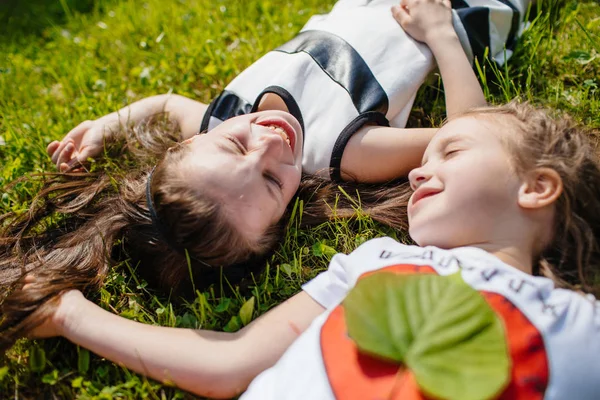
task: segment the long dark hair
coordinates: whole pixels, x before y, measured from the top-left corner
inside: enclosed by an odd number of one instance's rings
[[[34,174],[24,179],[40,181],[41,189],[30,201],[28,212],[0,215],[0,350],[6,349],[41,323],[51,314],[61,293],[74,288],[88,293],[101,287],[110,268],[126,257],[130,258],[138,273],[151,284],[166,291],[174,290],[186,284],[191,271],[196,288],[214,282],[221,268],[235,280],[261,269],[270,252],[276,245],[287,222],[285,218],[275,224],[258,240],[250,241],[227,218],[216,199],[190,190],[167,166],[176,165],[183,152],[178,144],[178,129],[163,115],[156,115],[125,131],[126,145],[119,144],[110,148],[128,149],[135,159],[120,169],[100,169],[96,171]],[[320,178],[305,176],[297,193],[304,203],[303,225],[319,224],[331,218],[351,218],[359,213],[364,213],[385,224],[401,229],[406,227],[406,205],[411,191],[406,183],[393,183],[383,186],[348,183],[337,184]],[[153,222],[146,198],[147,178],[156,164],[151,183],[151,197],[162,224],[162,232]],[[31,272],[36,280],[23,291],[25,276]]]

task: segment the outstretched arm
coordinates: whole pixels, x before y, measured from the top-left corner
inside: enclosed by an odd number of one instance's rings
[[[53,317],[32,334],[37,337],[46,337],[60,335],[114,362],[163,382],[170,382],[181,388],[199,395],[215,398],[230,398],[244,391],[254,377],[274,364],[296,338],[325,309],[303,291],[276,307],[238,332],[231,333],[153,326],[132,321],[106,311],[86,299],[77,291],[71,291],[64,294]]]
[[[405,31],[415,39],[428,45],[438,65],[444,87],[447,113],[448,117],[472,108],[486,105],[485,97],[471,65],[461,45],[453,26],[450,0],[401,0],[400,5],[392,7],[392,14]]]
[[[145,98],[129,105],[117,111],[93,121],[84,121],[72,130],[60,141],[54,141],[48,145],[47,150],[53,162],[59,170],[66,170],[75,162],[83,163],[89,158],[101,154],[105,140],[119,134],[126,127],[142,120],[147,117],[163,112],[168,113],[169,117],[177,123],[181,131],[182,140],[187,139],[197,133],[207,106],[204,104],[179,95],[165,94]]]

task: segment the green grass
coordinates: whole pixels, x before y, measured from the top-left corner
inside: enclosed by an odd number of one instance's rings
[[[173,91],[208,103],[234,76],[265,52],[292,37],[312,13],[326,12],[334,1],[302,0],[186,1],[34,0],[27,2],[8,1],[0,4],[0,188],[28,172],[53,169],[43,149],[51,140],[58,139],[83,120],[97,118],[144,96]],[[365,240],[382,235],[404,236],[362,218],[356,223],[336,221],[311,230],[297,230],[298,212],[283,242],[264,273],[246,288],[227,291],[228,282],[221,282],[182,305],[150,291],[126,263],[114,270],[96,301],[105,308],[131,319],[146,323],[197,328],[235,330],[299,290],[301,284],[326,267],[333,252],[349,252]],[[540,11],[530,18],[532,22],[510,64],[499,69],[490,64],[481,65],[481,76],[489,102],[498,103],[517,97],[567,111],[578,120],[598,129],[600,125],[600,6],[594,1],[538,0]],[[165,399],[186,398],[190,395],[147,379],[60,339],[41,341],[21,341],[0,360],[0,398],[146,398]],[[414,126],[436,125],[443,119],[443,96],[438,78],[434,76],[419,94],[410,123]],[[19,185],[1,194],[0,212],[23,209],[36,188],[33,183]]]

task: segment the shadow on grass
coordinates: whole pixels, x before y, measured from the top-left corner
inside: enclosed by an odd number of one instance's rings
[[[22,39],[30,35],[39,36],[48,26],[60,25],[65,23],[72,17],[74,13],[86,13],[93,10],[96,0],[0,0],[0,41],[12,41]]]

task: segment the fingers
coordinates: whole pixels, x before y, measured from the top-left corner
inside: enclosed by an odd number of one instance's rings
[[[70,142],[70,141],[65,140],[63,141],[54,141],[50,143],[47,147],[47,154],[51,157],[51,161],[55,164],[56,164],[59,158],[61,153]]]
[[[59,159],[65,148],[69,143],[73,143],[78,140],[84,135],[86,131],[92,127],[94,121],[86,120],[78,125],[74,128],[64,137],[62,141],[58,142],[53,142],[48,146],[48,152],[51,157],[52,162],[58,166],[60,166]],[[51,155],[50,150],[53,150]],[[54,143],[58,143],[58,147],[56,144]]]
[[[70,162],[74,159],[73,155],[75,151],[75,146],[73,142],[69,141],[64,147],[62,151],[58,155],[56,159],[56,164],[58,169],[63,173],[68,167]],[[77,161],[76,157],[74,161]]]
[[[56,148],[51,156],[51,160],[54,164],[58,166],[60,164],[59,160],[64,152],[65,148],[70,144],[74,147],[73,143],[72,141],[65,138],[63,141],[59,142],[59,144]]]
[[[60,172],[64,172],[68,170],[72,170],[74,166],[80,165],[87,157],[84,151],[77,154],[74,143],[71,141],[67,141],[63,143],[56,141],[48,145],[47,150],[48,153],[51,157],[57,168]],[[62,143],[62,151],[57,150]]]
[[[405,5],[401,4],[399,5],[393,6],[391,10],[393,16],[396,21],[402,25],[409,17],[409,13],[408,10]]]
[[[400,0],[399,5],[397,6],[393,6],[392,9],[399,7],[401,11],[402,10],[409,14],[411,9],[417,7],[427,4],[441,4],[448,8],[452,8],[451,0]]]
[[[48,145],[46,149],[47,153],[51,158],[60,145],[60,142],[58,141],[53,141]]]

